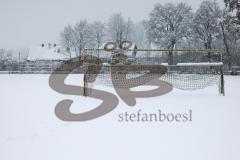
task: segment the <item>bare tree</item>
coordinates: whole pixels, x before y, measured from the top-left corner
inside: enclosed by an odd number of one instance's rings
[[[176,44],[176,43],[189,35],[189,25],[188,25],[192,18],[192,16],[191,7],[184,3],[180,3],[176,5],[171,3],[168,3],[163,5],[161,4],[156,4],[153,10],[150,14],[150,18],[148,22],[147,32],[148,34],[148,39],[151,39],[151,41],[160,47],[163,47],[169,49],[169,64],[173,64],[173,51],[172,51]]]

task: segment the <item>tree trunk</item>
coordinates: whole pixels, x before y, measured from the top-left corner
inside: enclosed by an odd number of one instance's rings
[[[211,62],[211,50],[210,52],[211,48],[211,43],[209,42],[205,42],[204,46],[205,44],[205,49],[208,50],[207,53],[208,62]]]
[[[79,57],[78,55],[79,61],[79,65],[81,63],[82,51],[82,47],[79,47]]]
[[[171,46],[172,47],[168,47],[169,51],[167,52],[169,52],[168,59],[168,63],[169,65],[173,65],[174,63],[173,50],[173,49],[175,45],[175,41],[172,41]]]
[[[227,41],[226,35],[225,32],[223,23],[222,22],[220,23],[223,37],[223,42],[225,46],[225,48],[228,58],[228,69],[231,70],[231,62],[229,48]]]
[[[173,65],[173,52],[171,48],[169,51],[168,63],[169,65]]]

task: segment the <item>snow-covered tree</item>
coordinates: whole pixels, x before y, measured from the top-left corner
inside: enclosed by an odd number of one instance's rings
[[[77,50],[74,39],[74,30],[72,26],[70,25],[69,25],[65,27],[63,31],[60,35],[61,41],[60,39],[62,47],[65,49],[67,54],[69,54],[71,60],[72,54],[72,50],[76,51],[75,52],[75,54],[77,54]]]
[[[91,26],[88,24],[86,20],[81,20],[83,21],[79,21],[74,27],[74,37],[75,45],[76,45],[78,49],[77,52],[78,50],[78,55],[81,55],[83,50],[86,48],[93,48],[94,43],[93,42]]]
[[[190,29],[189,24],[192,20],[192,16],[191,7],[184,3],[175,4],[171,3],[168,3],[163,5],[159,4],[155,5],[154,10],[150,13],[147,30],[148,35],[148,39],[160,47],[166,48],[170,50],[169,53],[169,63],[172,64],[173,62],[173,53],[171,50],[175,48],[176,43],[183,39],[183,38],[188,36],[189,34]]]
[[[203,45],[205,49],[212,49],[212,45],[213,43],[218,37],[221,33],[220,26],[221,15],[222,13],[220,8],[216,1],[209,1],[207,0],[202,2],[199,9],[197,9],[193,22],[193,29],[196,37]],[[209,51],[208,55],[209,61],[210,59],[210,53]]]
[[[224,42],[227,54],[227,57],[225,57],[225,62],[229,63],[228,64],[229,69],[231,69],[231,66],[234,65],[240,65],[240,53],[238,52],[240,48],[240,1],[238,0],[224,0],[226,6],[226,10],[223,23],[221,23],[222,27],[222,29],[224,32],[225,33]]]
[[[98,49],[102,44],[106,35],[106,29],[105,24],[99,21],[97,21],[93,23],[92,26],[92,32],[93,40],[95,44],[95,45]]]
[[[6,55],[6,59],[12,61],[13,59],[13,55],[14,51],[11,49],[9,50],[7,50]]]
[[[223,15],[223,19],[221,23],[221,27],[223,38],[223,42],[226,54],[225,55],[225,63],[228,64],[228,69],[231,70],[231,66],[240,64],[240,56],[239,52],[240,46],[239,41],[240,43],[240,25],[234,22],[234,20],[232,16],[229,12],[225,10]]]
[[[135,23],[133,27],[132,38],[133,42],[135,42],[138,48],[150,48],[148,39],[147,38],[147,33],[146,24],[143,20],[142,22]]]
[[[120,45],[122,41],[129,40],[131,39],[131,35],[133,23],[132,22],[130,19],[126,20],[125,20],[121,14],[112,14],[114,15],[110,16],[108,23],[108,33],[109,39],[116,42]]]
[[[1,62],[4,58],[6,50],[2,48],[0,50],[0,60]]]
[[[236,14],[235,15],[237,19],[236,23],[237,22],[239,25],[240,23],[240,0],[224,0],[226,6],[230,12],[235,12]]]
[[[63,46],[70,55],[71,55],[71,51],[74,51],[76,55],[76,56],[80,56],[85,48],[89,47],[93,47],[93,35],[91,27],[90,23],[89,25],[86,20],[81,20],[83,21],[80,21],[72,27],[71,25],[66,26],[61,34],[61,42]]]

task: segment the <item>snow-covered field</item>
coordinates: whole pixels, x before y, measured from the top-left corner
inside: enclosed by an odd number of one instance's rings
[[[64,99],[73,99],[74,103],[71,111],[76,113],[88,110],[101,103],[100,101],[79,96],[62,95],[52,90],[49,86],[48,81],[49,75],[13,75],[1,74],[0,80],[0,160],[111,160],[208,160],[240,160],[240,154],[239,150],[240,146],[240,77],[225,76],[226,96],[219,95],[217,86],[213,86],[202,90],[188,92],[175,89],[167,95],[153,98],[137,99],[137,105],[134,107],[127,106],[123,101],[119,99],[119,105],[114,111],[100,118],[86,122],[64,122],[58,119],[54,113],[54,109],[57,103]],[[136,112],[140,109],[144,112],[155,112],[160,109],[166,113],[181,113],[188,112],[191,108],[193,121],[189,122],[119,122],[118,114],[128,112]],[[81,81],[81,77],[77,75],[72,75],[67,79],[67,83],[71,84],[80,85]],[[101,86],[94,86],[100,88],[114,93],[112,88]]]

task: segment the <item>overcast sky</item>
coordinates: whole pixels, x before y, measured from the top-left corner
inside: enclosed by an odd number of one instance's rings
[[[42,43],[46,43],[50,42],[57,43],[59,42],[59,34],[63,29],[64,26],[68,24],[73,24],[82,19],[85,19],[91,22],[95,20],[107,21],[109,17],[112,13],[121,13],[125,17],[129,17],[136,22],[147,18],[149,13],[153,8],[154,4],[161,2],[161,3],[172,2],[176,3],[181,2],[185,2],[192,6],[193,9],[196,9],[202,1],[202,0],[154,0],[0,0],[0,48],[6,48],[27,47],[39,45]],[[223,5],[222,0],[217,0]]]

